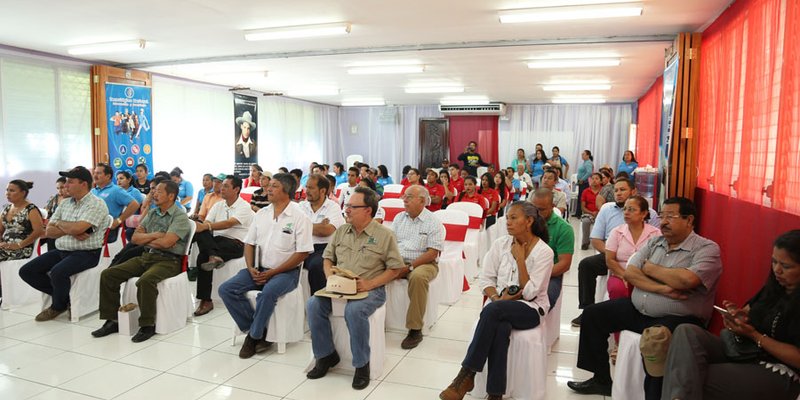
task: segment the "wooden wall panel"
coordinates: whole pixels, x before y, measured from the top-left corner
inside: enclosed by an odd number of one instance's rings
[[[678,196],[694,199],[697,178],[698,112],[699,91],[698,90],[700,65],[699,61],[701,37],[701,33],[681,33],[676,40],[677,51],[680,57],[674,100],[674,128],[672,132],[670,151],[670,170],[667,197]]]

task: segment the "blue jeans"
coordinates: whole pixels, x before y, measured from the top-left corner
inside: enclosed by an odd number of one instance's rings
[[[236,275],[220,285],[218,292],[231,316],[242,332],[249,332],[250,337],[257,339],[264,338],[267,325],[274,311],[278,299],[296,288],[298,284],[301,269],[297,268],[278,274],[269,279],[264,285],[256,285],[247,269],[240,270]],[[257,297],[255,311],[251,306],[245,294],[252,290],[261,290]]]
[[[101,249],[82,251],[64,251],[56,249],[47,252],[25,264],[19,271],[20,277],[33,288],[52,296],[52,309],[58,311],[65,311],[69,305],[69,293],[71,285],[71,276],[98,265],[101,253]]]
[[[386,301],[385,287],[381,287],[371,290],[366,298],[358,300],[349,300],[345,306],[344,317],[348,328],[353,359],[353,366],[357,368],[365,366],[370,361],[370,352],[369,341],[370,335],[368,318]],[[312,341],[312,348],[315,359],[320,359],[332,354],[335,350],[332,330],[329,318],[332,311],[331,298],[312,296],[307,302],[307,313]]]
[[[550,278],[547,291],[551,310],[554,307],[561,293],[562,289],[563,279],[563,275],[559,276]]]

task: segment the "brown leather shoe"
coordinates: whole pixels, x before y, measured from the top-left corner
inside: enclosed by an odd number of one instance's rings
[[[57,311],[50,307],[41,311],[35,318],[36,321],[41,322],[52,320],[56,318],[67,310]]]
[[[245,340],[239,353],[239,357],[242,359],[247,359],[253,356],[256,352],[256,346],[259,339],[254,339],[247,333]]]
[[[474,387],[474,378],[476,373],[464,367],[462,367],[458,374],[451,384],[445,390],[440,393],[439,398],[443,400],[462,400],[468,391],[469,393]]]
[[[409,331],[405,339],[401,343],[401,349],[412,349],[418,346],[421,341],[423,340],[423,336],[421,330],[409,330]]]
[[[194,312],[193,316],[201,316],[209,313],[209,312],[214,309],[212,300],[201,300],[197,308]]]

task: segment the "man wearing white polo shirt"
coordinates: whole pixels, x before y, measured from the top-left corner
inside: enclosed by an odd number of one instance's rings
[[[219,293],[228,311],[240,330],[248,333],[239,354],[240,358],[245,359],[267,350],[273,344],[265,340],[267,325],[274,311],[278,298],[294,290],[298,285],[300,271],[299,266],[313,250],[312,239],[312,224],[298,204],[290,201],[297,188],[298,182],[292,175],[280,173],[274,175],[267,190],[271,203],[268,207],[258,210],[244,240],[244,253],[246,268],[220,286]],[[254,311],[245,294],[251,290],[261,290]],[[259,259],[255,260],[256,246],[261,248]]]
[[[220,174],[215,178],[222,181],[219,191],[222,200],[217,202],[209,209],[204,221],[196,221],[197,230],[194,238],[200,251],[196,262],[200,265],[197,281],[197,298],[201,301],[193,315],[198,316],[205,315],[213,309],[211,297],[213,270],[222,267],[227,260],[243,257],[243,242],[255,214],[251,209],[249,204],[239,196],[242,184],[242,180],[236,176]]]
[[[306,200],[299,203],[300,207],[313,223],[313,241],[314,251],[306,260],[304,266],[308,272],[308,277],[311,294],[326,287],[326,277],[324,272],[322,255],[334,232],[345,222],[340,205],[327,198],[331,187],[327,178],[319,174],[311,174],[306,183]]]

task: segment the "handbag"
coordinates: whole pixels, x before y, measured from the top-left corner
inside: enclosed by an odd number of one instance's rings
[[[720,337],[722,341],[724,354],[730,360],[736,362],[748,362],[756,359],[759,353],[759,349],[755,342],[747,338],[743,338],[737,335],[725,327],[720,333]]]

